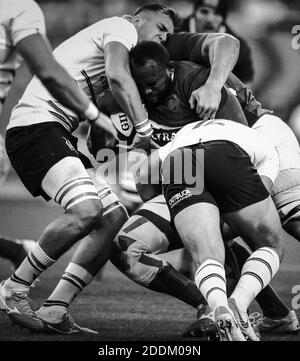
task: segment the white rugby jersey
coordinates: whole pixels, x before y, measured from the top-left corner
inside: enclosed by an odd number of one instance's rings
[[[189,124],[185,126],[179,131],[171,142],[159,149],[159,155],[162,162],[165,160],[170,153],[179,148],[185,147],[199,143],[217,140],[224,140],[232,142],[241,147],[250,157],[252,163],[260,175],[267,176],[274,183],[279,170],[279,159],[276,150],[267,137],[263,136],[253,129],[249,128],[246,126],[229,120],[215,119],[216,120],[201,121]]]
[[[92,101],[97,104],[98,100],[108,88],[108,84],[105,72],[104,47],[107,44],[114,41],[122,44],[130,51],[133,46],[135,46],[138,40],[138,34],[133,24],[124,17],[114,17],[102,20],[84,29],[64,42],[54,50],[54,55],[58,62],[63,65],[74,79],[79,87],[83,90]],[[69,109],[64,107],[53,98],[37,77],[34,77],[28,86],[22,98],[14,109],[8,128],[19,126],[24,126],[39,123],[56,121],[60,123],[68,130],[72,132],[78,127],[79,121],[78,115],[73,112]]]
[[[38,5],[32,0],[0,0],[0,98],[5,100],[16,70],[20,66],[21,58],[15,50],[15,46],[22,40],[28,36],[38,33],[42,34],[46,34],[44,16]]]
[[[272,115],[264,115],[254,124],[252,128],[269,138],[272,143],[278,152],[280,164],[279,165],[279,170],[281,171],[289,169],[300,169],[300,149],[299,144],[295,135],[288,125],[284,121],[277,117]]]

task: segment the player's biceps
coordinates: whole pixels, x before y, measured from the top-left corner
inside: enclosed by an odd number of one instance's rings
[[[106,45],[104,49],[105,65],[105,70],[107,77],[110,82],[119,84],[123,82],[127,79],[130,74],[129,59],[129,55],[128,51],[125,46],[117,42],[111,42]]]

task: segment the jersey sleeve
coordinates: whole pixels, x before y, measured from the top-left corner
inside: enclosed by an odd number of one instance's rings
[[[262,116],[266,114],[273,114],[273,112],[269,110],[262,107],[261,103],[257,101],[252,92],[241,80],[231,73],[226,81],[226,85],[235,95],[241,106],[247,119],[248,123],[250,127]]]
[[[207,68],[194,63],[188,62],[184,62],[178,66],[178,70],[176,76],[176,83],[178,83],[181,94],[185,102],[188,102],[193,91],[199,88],[205,84],[211,70]]]
[[[209,66],[209,59],[205,59],[202,54],[202,49],[204,41],[207,39],[208,34],[204,33],[195,33],[181,32],[169,35],[168,39],[165,45],[170,55],[171,60],[178,61],[186,60],[195,62],[204,65]]]
[[[31,35],[36,34],[40,34],[45,35],[46,33],[45,21],[43,13],[39,6],[33,1],[21,0],[23,1],[16,1],[11,5],[14,6],[12,16],[10,20],[10,33],[12,42],[14,46],[19,42],[25,38]]]
[[[137,44],[138,38],[137,32],[134,26],[127,20],[123,18],[116,18],[112,20],[111,25],[104,35],[103,40],[103,49],[109,42],[118,42],[124,45],[129,51]]]

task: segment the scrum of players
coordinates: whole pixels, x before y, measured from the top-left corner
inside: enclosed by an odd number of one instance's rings
[[[300,328],[296,314],[286,306],[269,284],[279,269],[284,249],[286,232],[300,241],[299,206],[300,176],[300,149],[294,134],[283,121],[261,106],[248,88],[231,73],[238,56],[239,42],[231,36],[222,34],[173,33],[178,21],[175,11],[161,4],[153,3],[138,8],[132,16],[114,17],[102,20],[83,30],[61,44],[54,52],[55,58],[69,73],[78,86],[57,89],[51,82],[43,81],[38,72],[30,79],[22,97],[11,90],[4,105],[10,117],[6,135],[6,149],[12,165],[22,182],[32,195],[54,200],[66,211],[49,225],[24,260],[11,276],[0,284],[0,308],[8,315],[12,322],[36,332],[49,332],[69,334],[98,332],[77,325],[67,309],[74,299],[93,279],[108,259],[130,279],[144,287],[173,296],[197,309],[197,320],[185,333],[190,336],[203,335],[231,341],[261,340],[259,332],[298,332]],[[142,148],[150,154],[139,166],[136,176],[136,186],[144,205],[129,218],[125,208],[107,182],[99,176],[88,158],[78,151],[76,138],[72,135],[82,120],[90,123],[89,146],[93,155],[105,148],[115,149],[125,140],[129,149]],[[34,280],[78,240],[79,245],[56,287],[40,309],[35,312],[29,293]],[[181,265],[193,270],[193,280],[185,276],[182,269],[176,269],[166,253],[177,249]],[[265,317],[254,323],[247,311],[254,298],[258,301]],[[198,177],[186,180],[186,168]],[[122,123],[125,119],[129,125],[122,134]],[[37,6],[32,0],[26,0],[26,6]],[[249,248],[235,240],[240,236]],[[22,76],[21,69],[15,80]]]

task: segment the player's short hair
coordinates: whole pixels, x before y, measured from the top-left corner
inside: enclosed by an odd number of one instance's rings
[[[174,28],[178,28],[181,26],[181,22],[182,22],[176,11],[172,8],[158,2],[153,2],[139,7],[134,11],[133,16],[137,15],[144,11],[160,12],[170,17],[174,25]]]
[[[142,41],[133,48],[130,53],[130,59],[132,64],[137,67],[140,68],[144,67],[148,60],[153,60],[160,67],[166,67],[170,61],[170,57],[168,52],[166,48],[162,45],[157,42],[151,41]]]
[[[219,0],[219,2],[216,9],[216,12],[222,16],[224,21],[225,21],[226,18],[228,14],[229,8],[229,1],[227,0]],[[194,8],[194,12],[196,12],[197,11],[199,7],[204,5],[205,0],[194,0],[193,4]]]

